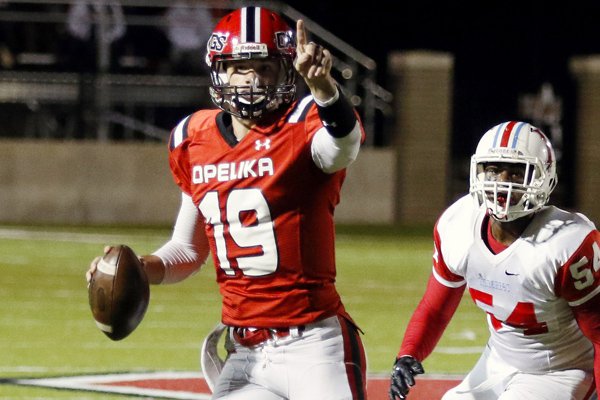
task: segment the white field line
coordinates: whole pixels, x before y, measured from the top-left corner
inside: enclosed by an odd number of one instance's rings
[[[140,235],[136,233],[132,233],[127,235],[74,232],[40,231],[12,228],[0,228],[0,239],[27,240],[42,240],[68,242],[87,243],[91,244],[100,243],[115,242],[133,238],[140,240],[149,239],[159,239],[162,235]]]
[[[438,353],[447,354],[477,354],[483,352],[485,346],[477,346],[455,347],[445,347],[441,346],[435,348],[434,352]]]

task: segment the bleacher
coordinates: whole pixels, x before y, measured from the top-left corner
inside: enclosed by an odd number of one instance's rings
[[[208,69],[203,66],[204,47],[183,57],[176,51],[169,29],[174,23],[168,13],[176,2],[165,0],[140,1],[136,0],[107,1],[61,0],[18,0],[0,4],[0,115],[5,123],[0,126],[0,137],[56,138],[112,140],[164,140],[172,127],[181,117],[198,108],[211,106],[208,94]],[[376,83],[377,66],[374,61],[291,7],[281,2],[263,2],[269,7],[279,12],[292,23],[300,17],[305,20],[313,38],[330,48],[335,57],[334,74],[359,111],[369,135],[370,144],[385,141],[377,138],[380,121],[390,115],[391,93]],[[248,2],[234,1],[198,1],[187,1],[190,11],[209,16],[211,25],[227,12]],[[179,27],[185,26],[202,34],[197,25],[202,18],[177,21]]]

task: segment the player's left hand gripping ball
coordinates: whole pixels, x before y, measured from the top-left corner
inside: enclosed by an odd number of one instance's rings
[[[94,319],[98,328],[106,334],[112,340],[121,340],[134,331],[142,320],[149,304],[149,282],[141,262],[132,249],[124,245],[113,246],[99,261],[96,270],[93,274],[88,288],[89,302]]]

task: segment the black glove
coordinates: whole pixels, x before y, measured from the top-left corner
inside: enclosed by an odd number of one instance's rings
[[[418,374],[423,374],[424,370],[422,364],[412,356],[403,356],[398,358],[397,358],[392,371],[389,395],[390,400],[400,400],[405,399],[410,389],[410,386],[414,386],[415,382],[414,376]]]

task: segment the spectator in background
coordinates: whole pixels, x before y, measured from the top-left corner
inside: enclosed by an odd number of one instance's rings
[[[67,24],[69,31],[75,37],[81,40],[86,40],[90,39],[94,22],[96,18],[100,19],[104,16],[109,19],[107,21],[106,41],[111,42],[122,37],[126,31],[124,15],[120,5],[114,2],[105,4],[96,2],[90,2],[86,0],[80,0],[72,4],[69,10]]]
[[[3,69],[11,69],[14,67],[15,63],[15,59],[13,54],[10,48],[4,43],[0,43],[0,68]]]
[[[0,25],[0,69],[12,69],[15,64],[15,58],[12,47],[12,43],[14,42],[12,32],[13,24],[3,21]],[[0,9],[4,8],[8,5],[7,2],[0,1]]]
[[[172,65],[172,72],[176,74],[196,74],[200,72],[204,72],[208,75],[209,70],[203,56],[204,49],[212,31],[214,24],[213,17],[209,9],[201,6],[195,5],[190,0],[178,0],[166,11],[165,16],[167,23],[166,33],[171,45],[171,52],[170,56]]]
[[[96,70],[97,66],[108,69],[110,68],[110,46],[125,35],[126,27],[123,11],[120,4],[116,2],[94,2],[86,0],[78,0],[69,7],[67,22],[67,29],[69,36],[67,47],[67,62],[70,67],[80,72]],[[109,46],[106,61],[97,59],[97,34],[104,37],[105,44]]]

